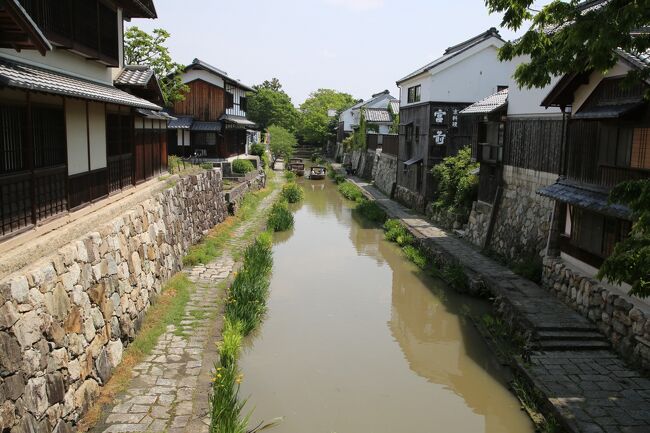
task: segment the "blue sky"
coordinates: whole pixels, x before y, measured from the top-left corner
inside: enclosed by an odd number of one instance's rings
[[[160,26],[173,34],[168,44],[176,61],[187,64],[197,57],[228,72],[230,76],[250,85],[275,77],[279,79],[295,104],[299,105],[313,91],[319,88],[331,88],[350,93],[356,98],[367,99],[371,94],[387,89],[397,97],[396,80],[441,55],[446,48],[500,24],[500,16],[489,14],[482,0],[184,0],[156,0],[159,19],[155,20],[134,19],[131,24],[148,31]],[[512,38],[516,34],[502,28],[501,37]]]

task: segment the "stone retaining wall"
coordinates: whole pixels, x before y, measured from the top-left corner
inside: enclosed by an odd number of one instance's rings
[[[379,190],[390,197],[393,193],[393,191],[396,180],[397,168],[397,157],[389,154],[379,153],[374,171],[374,181]]]
[[[121,360],[124,348],[132,341],[152,300],[160,293],[163,282],[181,268],[183,257],[191,245],[197,242],[213,227],[226,217],[226,208],[222,193],[222,178],[219,169],[181,179],[173,187],[163,191],[83,237],[64,246],[57,252],[0,282],[0,431],[23,432],[70,432],[77,421],[92,403]]]
[[[265,174],[257,172],[252,178],[237,185],[229,191],[224,192],[225,201],[226,201],[229,214],[234,215],[241,204],[242,201],[247,192],[256,191],[264,187],[266,181]]]
[[[543,280],[543,286],[556,296],[596,324],[602,332],[606,335],[616,351],[623,355],[627,359],[647,370],[650,370],[650,322],[647,308],[636,306],[625,296],[606,287],[599,281],[588,277],[567,266],[561,258],[547,257],[544,259]]]
[[[506,165],[503,170],[504,188],[500,205],[498,211],[493,233],[489,247],[496,252],[509,260],[538,255],[545,249],[550,227],[550,220],[554,205],[553,201],[537,194],[537,190],[555,182],[558,176],[554,174],[525,169]],[[466,232],[466,238],[476,245],[482,245],[487,231],[492,204],[473,206]]]

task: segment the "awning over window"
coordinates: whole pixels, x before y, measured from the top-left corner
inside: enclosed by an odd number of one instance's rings
[[[191,126],[190,130],[194,132],[218,132],[222,130],[222,122],[218,122],[196,121]]]
[[[405,166],[410,166],[422,162],[423,158],[419,157],[415,158],[413,158],[405,162],[404,161]]]
[[[238,116],[225,114],[221,116],[220,120],[227,123],[236,125],[249,128],[258,126],[255,123],[242,116]]]
[[[617,119],[626,115],[643,106],[644,102],[635,102],[631,103],[613,105],[595,106],[582,109],[572,116],[573,119]]]
[[[79,98],[153,110],[162,110],[159,106],[148,101],[125,92],[107,84],[102,84],[22,63],[0,59],[0,86],[30,90]]]
[[[617,218],[630,219],[630,212],[627,207],[619,204],[608,204],[608,195],[605,193],[586,189],[573,185],[561,180],[556,183],[543,188],[537,191],[539,195],[595,212]]]

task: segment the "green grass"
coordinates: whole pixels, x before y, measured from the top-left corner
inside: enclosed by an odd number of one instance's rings
[[[289,230],[294,224],[294,217],[289,209],[286,201],[281,200],[273,204],[267,218],[267,227],[274,232],[279,232]]]
[[[284,175],[285,178],[288,182],[295,181],[296,177],[297,177],[296,174],[290,171],[286,171]]]
[[[385,237],[388,241],[394,242],[401,246],[411,245],[415,242],[415,238],[401,222],[397,219],[389,219],[384,223]]]
[[[514,273],[538,284],[542,282],[543,265],[542,261],[540,257],[528,257],[512,265],[511,269]]]
[[[352,201],[356,201],[365,198],[360,188],[351,182],[345,181],[338,185],[338,191],[347,199]]]
[[[444,266],[441,272],[441,277],[453,288],[460,291],[464,290],[469,286],[469,282],[462,265],[455,263]]]
[[[358,204],[355,210],[357,212],[365,218],[369,220],[377,223],[382,224],[386,221],[387,215],[383,209],[374,201],[362,199],[363,200],[358,201]]]
[[[420,249],[412,245],[405,245],[402,249],[406,257],[417,266],[421,269],[425,269],[427,265],[427,260],[426,256],[422,253]]]
[[[289,182],[282,186],[281,193],[282,197],[288,201],[288,203],[297,203],[301,201],[304,197],[304,192],[303,188],[294,182]]]

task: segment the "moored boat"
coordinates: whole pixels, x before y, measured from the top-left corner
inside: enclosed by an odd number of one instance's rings
[[[304,176],[305,172],[305,165],[302,163],[290,163],[289,166],[289,170],[294,173],[298,176]]]
[[[312,166],[310,170],[309,178],[313,180],[320,180],[326,178],[327,168],[323,166]]]

